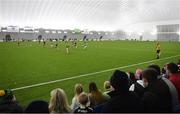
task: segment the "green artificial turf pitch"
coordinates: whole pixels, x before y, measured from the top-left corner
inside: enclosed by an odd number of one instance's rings
[[[118,41],[90,41],[86,44],[88,45],[87,49],[82,49],[83,42],[78,42],[78,48],[70,47],[70,53],[66,54],[64,42],[60,42],[58,46],[59,50],[54,48],[55,43],[51,42],[47,42],[45,47],[43,47],[43,44],[38,44],[38,42],[22,42],[19,47],[16,42],[6,42],[0,43],[0,89],[5,89],[10,88],[12,89],[40,83],[72,77],[84,74],[87,74],[105,70],[118,67],[154,60],[156,57],[155,48],[156,42]],[[103,82],[109,79],[113,71],[108,71],[97,74],[93,74],[85,77],[81,77],[64,81],[59,82],[41,86],[14,91],[17,99],[23,106],[25,106],[34,100],[44,100],[49,101],[50,97],[50,91],[56,88],[60,88],[64,89],[67,95],[70,105],[74,92],[74,85],[77,83],[82,83],[86,92],[88,92],[88,83],[92,81],[96,82],[100,90],[103,91]],[[170,42],[160,42],[161,48],[161,59],[172,56],[180,55],[180,43]],[[142,64],[130,67],[127,67],[121,70],[128,71],[135,71],[136,68],[144,68],[153,63],[161,66],[168,62],[177,62],[180,56],[162,60],[155,61],[150,63]]]

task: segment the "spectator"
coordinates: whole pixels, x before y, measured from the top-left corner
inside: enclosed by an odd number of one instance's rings
[[[135,74],[136,80],[136,82],[131,85],[129,89],[130,91],[134,91],[139,97],[142,97],[144,93],[144,88],[142,78],[142,70],[141,69],[137,69]]]
[[[110,80],[110,82],[114,89],[115,90],[111,92],[112,98],[107,101],[104,106],[102,112],[105,113],[112,113],[129,112],[140,112],[141,110],[141,103],[140,98],[135,95],[134,92],[130,92],[129,89],[129,81],[128,77],[126,73],[118,70],[116,70],[113,74]]]
[[[90,107],[94,108],[96,106],[100,104],[105,102],[106,100],[106,96],[103,95],[98,89],[95,82],[91,82],[89,85],[89,95],[88,95],[90,99]]]
[[[142,80],[142,69],[136,69],[136,71],[135,76],[136,80]]]
[[[16,99],[11,90],[7,89],[8,90],[0,90],[0,113],[19,113],[23,112],[23,108],[20,106],[16,100]]]
[[[130,85],[134,84],[134,82],[135,84],[137,80],[134,73],[132,72],[128,72],[127,74],[130,80]]]
[[[159,66],[154,64],[150,65],[149,64],[148,68],[152,68],[156,70],[158,74],[159,77],[161,74],[161,70]]]
[[[144,111],[149,112],[172,112],[171,95],[168,86],[163,80],[159,80],[158,78],[158,74],[159,74],[156,70],[152,68],[147,68],[149,69],[144,70],[142,74],[143,78],[144,86],[146,90],[144,94],[142,99],[144,107]]]
[[[50,113],[67,113],[71,112],[70,106],[69,106],[67,98],[65,93],[64,90],[63,90],[59,88],[57,89],[55,89],[51,91],[50,96],[51,96],[49,104],[49,109]]]
[[[179,99],[177,91],[175,87],[172,83],[171,81],[170,81],[162,75],[161,74],[160,67],[157,65],[151,65],[147,67],[150,68],[154,68],[158,73],[158,80],[160,81],[164,81],[168,87],[171,94],[171,99],[173,111],[175,111],[177,106],[179,103]]]
[[[178,67],[175,63],[169,63],[167,66],[167,70],[166,71],[170,81],[173,83],[176,88],[178,92],[179,97],[180,99],[180,73],[178,71],[179,68]]]
[[[79,95],[83,92],[83,88],[81,84],[76,84],[75,87],[75,95],[72,100],[71,109],[73,110],[77,108],[78,106],[79,108],[79,104],[78,99]]]
[[[25,111],[25,113],[49,113],[48,104],[47,102],[39,100],[35,101],[34,101],[29,104]]]
[[[80,104],[80,106],[75,109],[74,113],[92,113],[93,111],[93,109],[88,106],[89,100],[88,95],[85,93],[81,93],[78,98],[78,100]]]
[[[105,98],[108,99],[111,97],[107,94],[113,90],[113,88],[110,83],[109,81],[105,81],[104,84],[104,88],[105,92],[102,94],[107,97]]]

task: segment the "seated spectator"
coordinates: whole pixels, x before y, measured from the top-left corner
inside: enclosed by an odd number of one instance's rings
[[[171,94],[171,99],[173,111],[176,111],[177,106],[179,103],[179,97],[177,91],[175,87],[172,83],[171,81],[170,81],[162,75],[161,74],[160,67],[159,66],[154,64],[155,65],[151,65],[147,67],[150,68],[154,68],[158,73],[158,77],[159,81],[164,81],[168,87]]]
[[[166,71],[164,66],[161,70],[162,77],[168,78],[166,74]]]
[[[136,80],[142,80],[142,69],[136,69],[136,71],[135,76]]]
[[[71,109],[73,110],[77,108],[78,106],[79,108],[79,104],[78,99],[79,95],[83,92],[83,88],[81,84],[76,84],[75,87],[75,95],[72,100]]]
[[[106,102],[102,110],[103,113],[115,113],[130,112],[141,112],[141,103],[140,98],[136,96],[134,92],[130,92],[129,89],[129,81],[128,77],[126,73],[118,70],[116,70],[113,74],[110,80],[110,82],[114,89],[114,91],[110,92],[112,96],[113,97]]]
[[[144,93],[144,88],[142,78],[142,70],[141,69],[137,69],[135,74],[136,82],[131,85],[129,89],[130,91],[134,91],[139,97],[142,97]]]
[[[175,63],[169,63],[167,66],[167,71],[166,71],[170,81],[173,83],[176,88],[178,92],[179,97],[180,99],[180,73],[178,71],[179,68],[178,67]]]
[[[78,102],[80,103],[79,107],[76,108],[74,112],[75,113],[92,113],[93,111],[93,109],[88,106],[89,100],[88,95],[85,93],[81,93],[78,98]]]
[[[70,106],[69,106],[67,98],[65,93],[64,90],[63,90],[59,88],[52,90],[50,94],[51,98],[50,97],[49,108],[50,113],[67,113],[71,112]]]
[[[128,72],[127,74],[130,80],[130,85],[134,84],[134,82],[135,84],[137,80],[134,73],[132,72]]]
[[[104,88],[105,92],[102,94],[107,97],[105,98],[108,99],[111,97],[107,94],[110,92],[113,90],[114,90],[109,81],[105,81],[104,84]]]
[[[142,99],[144,107],[144,111],[147,112],[172,112],[171,95],[171,94],[169,90],[168,86],[163,80],[159,80],[158,77],[159,73],[153,68],[147,68],[149,69],[144,70],[142,74],[144,85],[144,86],[146,90],[144,94]]]
[[[7,89],[8,90],[0,90],[0,113],[19,113],[23,112],[23,108],[20,106],[16,100],[16,99],[11,90]]]
[[[49,113],[48,104],[47,102],[39,100],[35,101],[34,101],[30,103],[24,112],[27,113]]]
[[[148,66],[148,68],[152,68],[156,70],[158,74],[158,78],[161,78],[161,70],[159,66],[154,64],[152,64]]]
[[[89,94],[88,95],[90,99],[90,107],[94,108],[96,106],[100,104],[105,102],[106,100],[106,96],[103,95],[98,89],[95,82],[91,82],[89,85]]]

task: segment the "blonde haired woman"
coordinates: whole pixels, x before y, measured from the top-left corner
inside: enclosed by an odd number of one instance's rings
[[[75,95],[72,100],[71,109],[74,110],[78,107],[79,107],[80,103],[79,105],[78,99],[79,95],[83,92],[83,88],[82,84],[76,84],[74,88]]]
[[[71,112],[71,110],[69,106],[67,98],[65,93],[64,90],[63,90],[59,88],[52,90],[50,94],[51,98],[50,97],[49,109],[50,113],[67,113]]]

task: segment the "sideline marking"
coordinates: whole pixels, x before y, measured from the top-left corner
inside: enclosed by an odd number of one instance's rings
[[[22,87],[20,87],[12,89],[12,91],[22,90],[24,89],[36,87],[44,85],[52,84],[53,83],[60,82],[68,80],[76,79],[77,78],[84,77],[88,76],[102,73],[112,71],[118,69],[122,69],[126,68],[140,65],[149,63],[159,61],[168,59],[172,58],[179,57],[180,55],[174,55],[176,56],[172,56],[160,59],[156,59],[152,60],[139,63],[128,65],[114,68],[103,70],[96,72],[85,74],[75,76],[67,78],[55,80],[41,83],[31,85]]]

